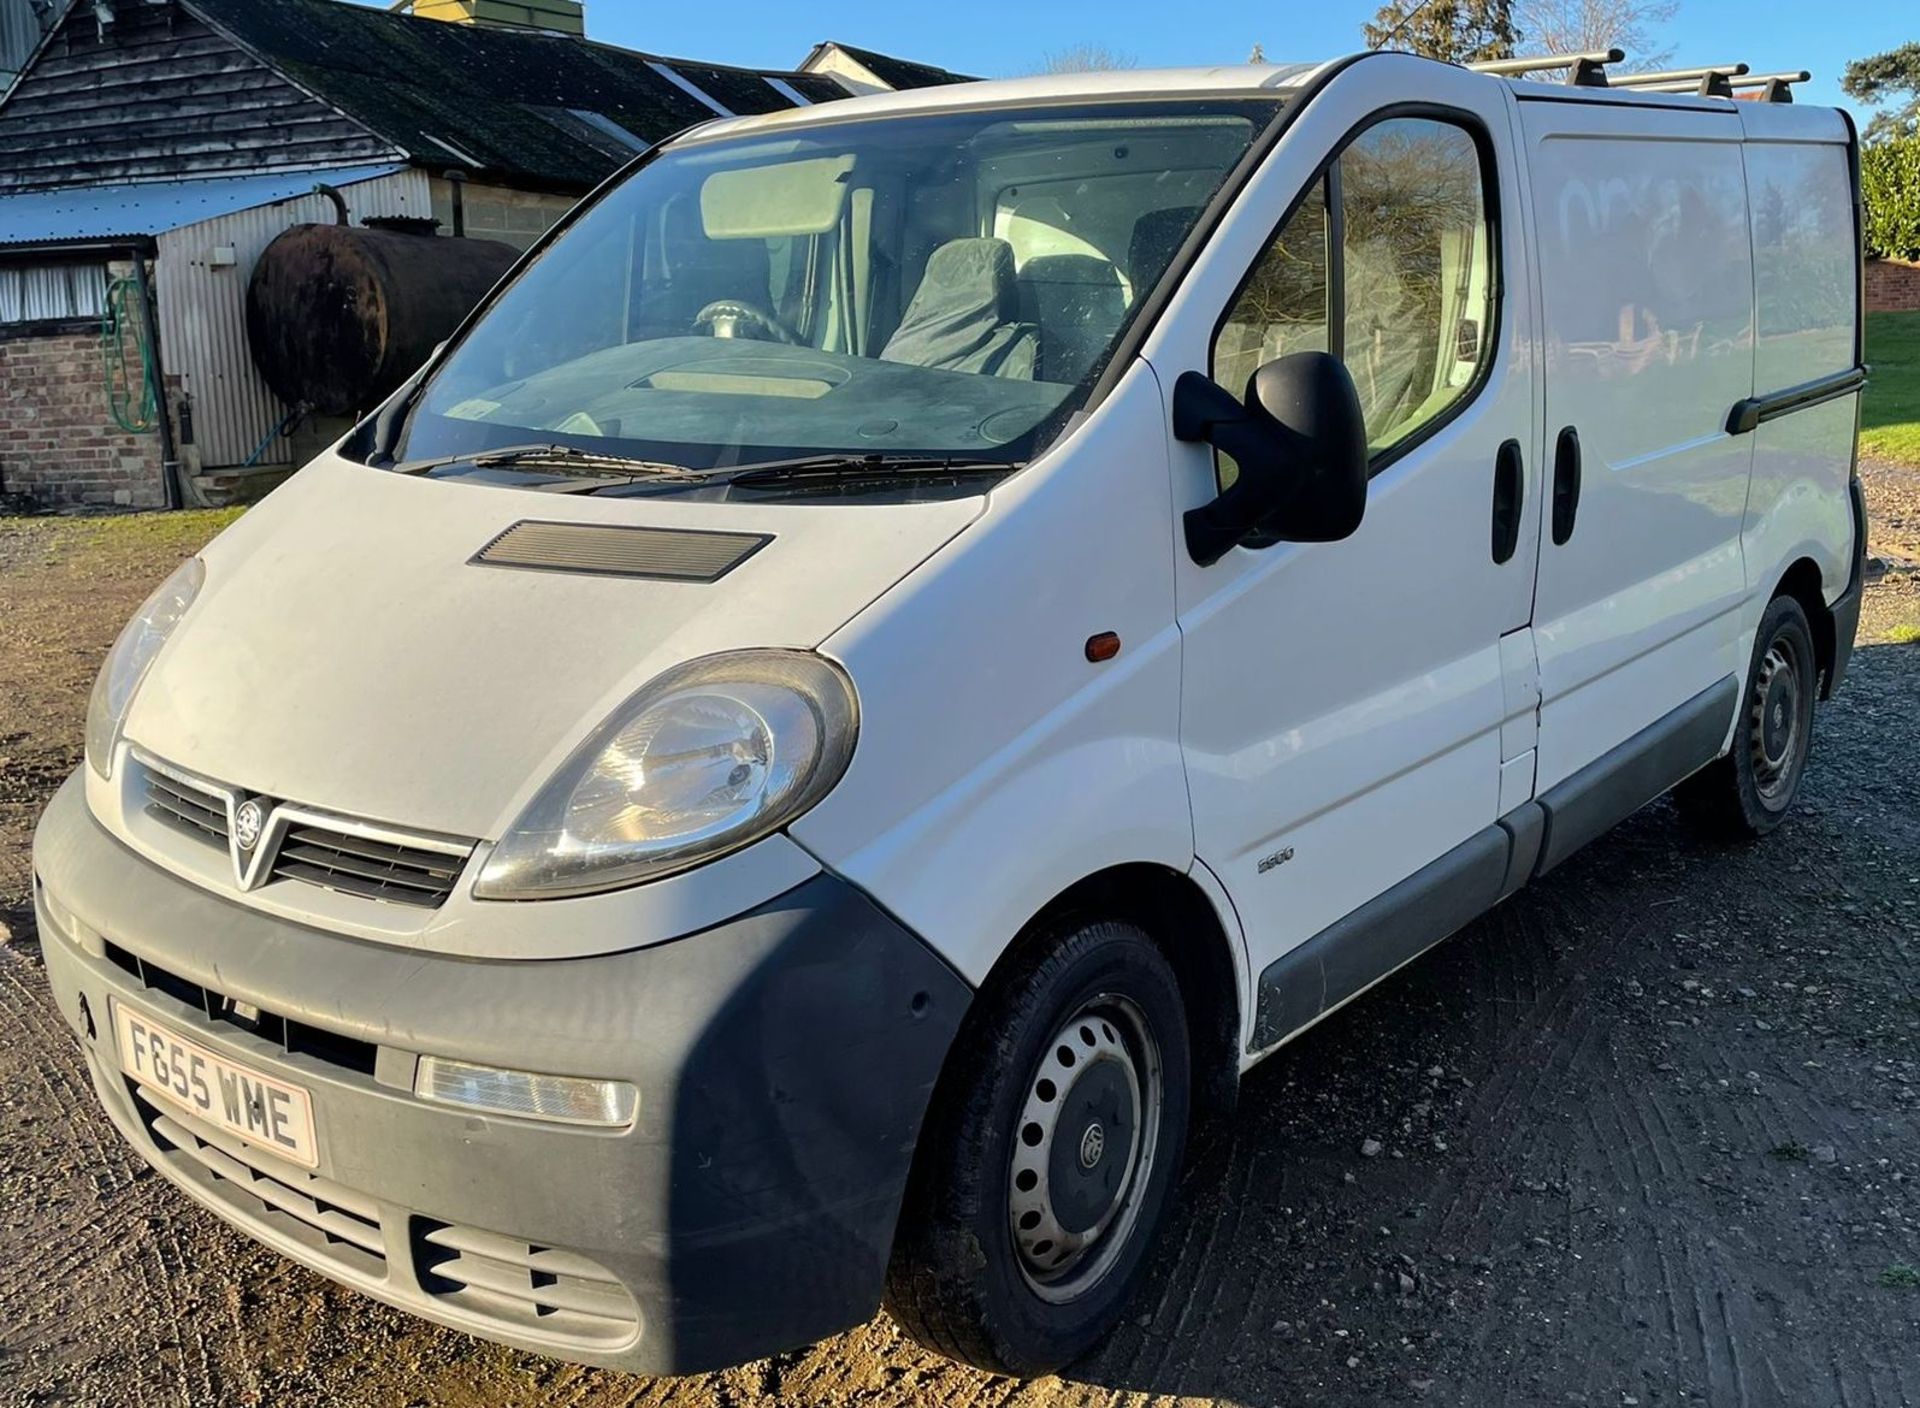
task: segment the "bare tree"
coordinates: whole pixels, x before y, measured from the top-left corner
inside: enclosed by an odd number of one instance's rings
[[[1679,0],[1514,0],[1514,21],[1520,35],[1520,54],[1579,53],[1618,47],[1627,52],[1626,70],[1652,71],[1670,66],[1674,52],[1672,45],[1660,43],[1679,9]]]
[[[1096,42],[1083,42],[1047,53],[1039,73],[1056,75],[1129,69],[1138,66],[1135,56]]]

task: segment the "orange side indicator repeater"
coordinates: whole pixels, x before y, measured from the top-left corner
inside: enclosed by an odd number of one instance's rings
[[[1098,663],[1105,662],[1117,656],[1121,647],[1121,640],[1117,632],[1107,631],[1090,636],[1085,643],[1085,655],[1088,662]]]

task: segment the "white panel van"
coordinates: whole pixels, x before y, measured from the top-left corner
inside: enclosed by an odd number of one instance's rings
[[[1858,615],[1864,523],[1853,457],[1862,365],[1855,133],[1839,111],[1719,96],[1523,81],[1381,53],[1321,66],[1098,75],[957,86],[709,123],[643,155],[537,247],[406,389],[164,583],[113,648],[92,700],[85,764],[52,801],[35,839],[36,904],[53,990],[123,1136],[185,1193],[305,1266],[451,1327],[569,1359],[648,1372],[690,1372],[808,1343],[888,1308],[915,1339],[987,1369],[1035,1374],[1079,1356],[1116,1321],[1150,1251],[1195,1117],[1229,1107],[1248,1068],[1664,791],[1718,833],[1763,834],[1792,807],[1816,706],[1845,673]]]

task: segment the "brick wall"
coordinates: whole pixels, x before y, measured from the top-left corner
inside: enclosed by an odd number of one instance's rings
[[[99,332],[0,336],[0,493],[25,495],[46,506],[121,505],[156,508],[164,505],[161,442],[157,433],[129,434],[113,423],[106,394]]]
[[[1870,260],[1866,266],[1866,307],[1868,312],[1905,312],[1920,311],[1920,263],[1889,260]]]

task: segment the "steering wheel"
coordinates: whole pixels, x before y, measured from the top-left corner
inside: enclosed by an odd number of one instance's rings
[[[792,345],[800,344],[801,338],[772,312],[744,300],[720,299],[709,303],[698,312],[694,320],[695,329],[705,329],[710,336],[722,338],[740,338],[772,341]]]

